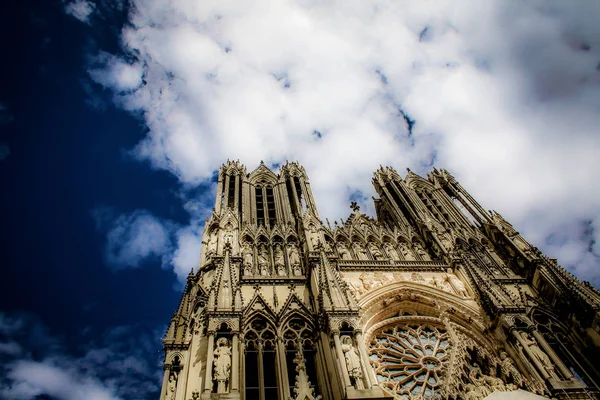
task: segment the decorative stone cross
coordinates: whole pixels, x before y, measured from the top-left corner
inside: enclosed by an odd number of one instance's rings
[[[360,206],[358,205],[356,201],[352,201],[350,207],[354,212],[358,212],[360,210]]]

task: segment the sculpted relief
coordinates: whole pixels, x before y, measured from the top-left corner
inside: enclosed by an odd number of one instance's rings
[[[295,242],[291,241],[286,244],[279,241],[277,241],[272,245],[263,242],[258,244],[255,249],[251,243],[245,241],[240,244],[240,249],[242,261],[241,272],[244,277],[283,277],[302,276],[301,260],[298,248]],[[256,256],[253,252],[256,251]]]
[[[405,272],[393,271],[395,272],[382,272],[382,271],[355,273],[348,273],[340,274],[340,277],[347,283],[350,290],[355,296],[358,299],[368,292],[393,282],[401,281],[405,281],[417,283],[425,285],[465,298],[470,297],[465,285],[449,268],[445,274],[435,273]]]

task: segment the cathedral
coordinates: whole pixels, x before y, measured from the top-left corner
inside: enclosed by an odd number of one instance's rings
[[[226,399],[264,400],[419,399],[599,399],[600,380],[600,292],[587,282],[582,282],[527,242],[499,213],[485,210],[447,170],[435,169],[424,179],[409,170],[403,178],[390,166],[375,171],[372,181],[379,198],[374,198],[376,218],[368,217],[353,202],[346,221],[322,223],[306,172],[299,163],[286,163],[275,173],[262,163],[251,173],[238,162],[228,162],[219,169],[215,208],[205,224],[199,267],[190,273],[178,308],[173,315],[163,341],[165,356],[161,400]]]

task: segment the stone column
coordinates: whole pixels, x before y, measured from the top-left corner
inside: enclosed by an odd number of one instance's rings
[[[214,345],[215,331],[208,331],[208,340],[207,359],[205,380],[205,384],[204,393],[210,394],[212,391],[213,382],[212,379],[212,374],[214,355]]]
[[[230,390],[232,392],[239,392],[239,359],[240,355],[239,348],[239,343],[238,334],[234,332],[232,339],[232,366]]]
[[[520,343],[530,360],[536,367],[542,376],[545,380],[549,379],[551,376],[546,370],[543,365],[541,365],[534,355],[531,352],[528,345],[526,344],[521,336],[515,327],[511,328],[511,332],[518,342]]]
[[[334,343],[335,349],[339,363],[340,368],[341,370],[344,387],[352,387],[347,368],[345,361],[345,357],[342,350],[341,346],[340,337],[340,332],[337,330],[333,331],[334,339]]]
[[[361,357],[361,362],[363,369],[363,374],[366,379],[366,388],[370,388],[373,386],[377,386],[377,382],[376,377],[372,368],[371,368],[368,356],[362,339],[362,332],[358,330],[355,330],[355,338]]]
[[[164,368],[163,382],[161,392],[160,399],[165,399],[166,395],[170,370],[168,365],[165,365]]]
[[[564,378],[568,380],[574,377],[572,373],[561,360],[552,349],[536,328],[531,332],[538,343],[560,371]]]
[[[262,341],[258,341],[258,374],[259,390],[259,394],[260,398],[264,398],[265,389],[264,386],[264,376],[263,353],[263,346]]]
[[[276,356],[278,367],[278,374],[279,380],[282,390],[280,391],[284,399],[286,399],[290,396],[289,391],[290,385],[288,375],[286,358],[285,347],[281,338],[277,338],[276,351]],[[275,368],[277,371],[277,364]]]

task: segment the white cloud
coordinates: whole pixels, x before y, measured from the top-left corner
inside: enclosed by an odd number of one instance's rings
[[[77,0],[66,4],[65,8],[65,12],[70,15],[71,15],[82,22],[89,24],[89,19],[91,15],[95,9],[95,4],[91,2],[84,0]]]
[[[165,222],[144,211],[139,210],[128,215],[124,214],[115,219],[107,235],[106,254],[107,260],[110,265],[116,268],[133,267],[138,267],[144,261],[150,258],[160,258],[169,253],[171,244],[170,237],[172,228],[168,222]]]
[[[83,355],[77,356],[69,353],[61,343],[62,340],[52,335],[39,319],[32,315],[8,315],[0,312],[0,321],[11,321],[10,327],[2,332],[9,340],[10,349],[2,342],[0,349],[3,362],[0,366],[0,398],[10,400],[27,400],[43,395],[62,400],[71,400],[88,399],[97,400],[131,398],[141,398],[152,394],[157,395],[160,387],[161,374],[157,352],[159,348],[158,331],[149,332],[137,326],[120,326],[109,329],[102,340],[91,340],[88,331],[82,341],[87,349]],[[31,331],[37,331],[39,337],[32,341]],[[83,338],[70,337],[71,344]],[[59,343],[53,346],[39,345],[42,343]],[[78,336],[77,330],[71,335]]]
[[[103,53],[96,57],[95,61],[104,67],[101,69],[95,69],[88,71],[93,79],[104,86],[117,91],[129,91],[138,88],[142,83],[142,77],[143,71],[142,66],[138,63],[129,63],[108,54]]]
[[[591,253],[592,239],[599,237],[600,185],[595,175],[599,167],[600,85],[600,3],[549,1],[515,2],[473,0],[457,4],[451,1],[389,2],[377,0],[251,2],[176,0],[135,0],[130,22],[121,35],[129,61],[108,57],[104,72],[92,71],[92,78],[116,91],[116,100],[127,110],[142,111],[150,133],[134,150],[140,158],[150,160],[154,166],[172,171],[186,185],[204,181],[226,159],[239,159],[252,169],[261,160],[279,163],[286,159],[298,160],[307,168],[322,217],[337,218],[348,216],[347,197],[356,190],[371,195],[370,176],[379,164],[426,173],[431,163],[449,169],[484,207],[497,209],[532,241],[582,277],[598,283],[598,251]],[[192,247],[197,245],[197,233],[182,231],[178,239],[177,268],[190,263]],[[547,239],[557,232],[568,232],[568,239],[554,245]],[[398,107],[416,121],[411,136]],[[579,234],[587,220],[591,234]],[[315,129],[323,134],[320,139],[311,134]]]

